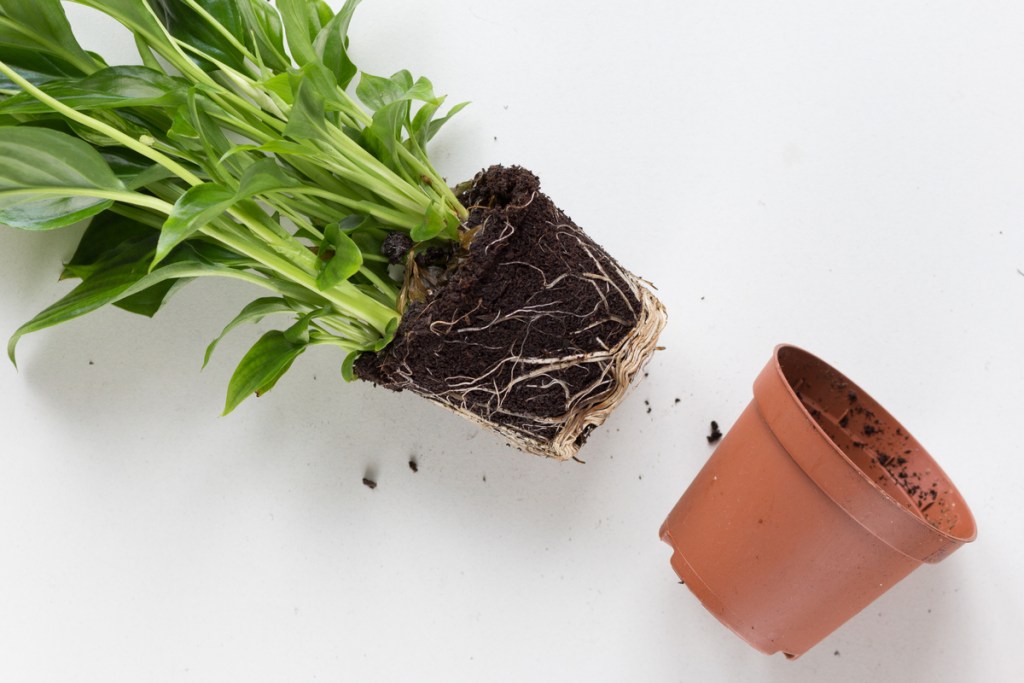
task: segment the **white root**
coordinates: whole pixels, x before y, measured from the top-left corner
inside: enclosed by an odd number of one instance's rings
[[[590,311],[578,311],[579,302],[560,301],[530,304],[530,300],[516,310],[500,312],[474,326],[458,327],[469,322],[481,305],[451,321],[433,321],[430,332],[443,336],[453,331],[459,335],[461,346],[484,346],[472,341],[472,335],[511,321],[525,322],[526,331],[506,354],[485,371],[474,376],[450,376],[442,379],[443,390],[432,391],[423,387],[424,368],[418,366],[415,373],[408,363],[399,361],[388,374],[396,387],[409,389],[483,427],[501,434],[514,446],[525,451],[564,461],[575,457],[590,431],[602,424],[625,397],[632,382],[654,354],[660,334],[668,319],[663,305],[639,279],[610,260],[603,262],[569,225],[552,225],[555,248],[564,240],[573,240],[573,250],[583,250],[594,266],[589,272],[558,275],[549,282],[545,273],[532,264],[512,260],[499,266],[520,266],[537,270],[544,284],[537,291],[549,291],[567,278],[583,279],[595,289],[598,301]],[[607,322],[633,326],[625,336],[612,346],[599,339],[597,350],[531,358],[522,351],[535,323],[549,317],[587,320],[597,315],[601,317],[571,334],[577,335]],[[524,387],[541,391],[556,388],[564,395],[566,409],[562,415],[546,417],[512,409],[505,404],[512,391]],[[572,386],[557,373],[580,366],[589,366],[591,379],[585,387]],[[633,315],[629,323],[613,313],[609,297],[622,300]],[[484,251],[512,237],[517,228],[507,222],[499,236]],[[518,426],[503,424],[513,417]],[[428,314],[429,302],[419,315]]]

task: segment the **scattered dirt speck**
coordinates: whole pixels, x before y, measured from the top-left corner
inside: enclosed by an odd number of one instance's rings
[[[418,461],[414,458],[411,458],[408,463],[409,468],[415,473],[419,471]]]
[[[710,421],[710,432],[706,439],[709,444],[714,444],[718,442],[723,436],[723,434],[720,430],[718,423],[715,421]]]
[[[378,485],[377,482],[365,476],[362,480],[363,485],[372,490],[376,489]]]

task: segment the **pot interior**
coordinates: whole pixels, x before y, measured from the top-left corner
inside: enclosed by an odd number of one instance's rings
[[[795,347],[782,347],[777,354],[784,377],[810,416],[848,459],[879,489],[899,504],[937,529],[960,539],[974,538],[975,530],[974,521],[963,499],[941,469],[914,437],[869,395],[835,369],[813,356]]]

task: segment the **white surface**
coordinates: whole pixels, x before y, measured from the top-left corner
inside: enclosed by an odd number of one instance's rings
[[[307,355],[271,395],[218,419],[228,376],[257,329],[231,336],[204,374],[198,371],[204,345],[252,294],[240,286],[196,284],[184,290],[153,322],[109,310],[23,340],[20,372],[0,366],[0,681],[623,681],[1006,681],[1019,674],[1022,550],[1020,423],[1024,406],[1024,82],[1024,10],[1018,2],[541,2],[375,0],[364,4],[353,27],[353,54],[366,70],[388,73],[404,66],[431,77],[442,91],[474,103],[439,139],[433,150],[442,172],[457,181],[494,162],[521,163],[539,172],[547,192],[626,266],[657,283],[672,319],[649,377],[585,448],[586,465],[550,463],[511,451],[474,427],[413,397],[341,384],[336,354]],[[795,342],[824,357],[864,386],[920,438],[961,488],[979,521],[980,539],[939,565],[922,568],[796,663],[760,655],[719,624],[675,578],[656,534],[660,523],[711,451],[703,439],[711,418],[728,427],[750,398],[750,383],[779,341]],[[0,330],[5,335],[68,288],[55,279],[76,240],[75,231],[34,236],[3,228],[0,232]],[[72,17],[89,46],[115,59],[131,59],[131,43],[76,6]],[[368,469],[381,484],[374,492],[360,484]]]

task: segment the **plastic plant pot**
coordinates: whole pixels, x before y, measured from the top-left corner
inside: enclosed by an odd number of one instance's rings
[[[669,515],[661,529],[661,538],[674,549],[671,562],[676,573],[709,611],[744,640],[767,655],[781,651],[793,659],[808,650],[923,563],[936,563],[977,536],[975,521],[960,493],[918,441],[862,389],[818,358],[794,346],[780,345],[754,383],[754,398]]]

